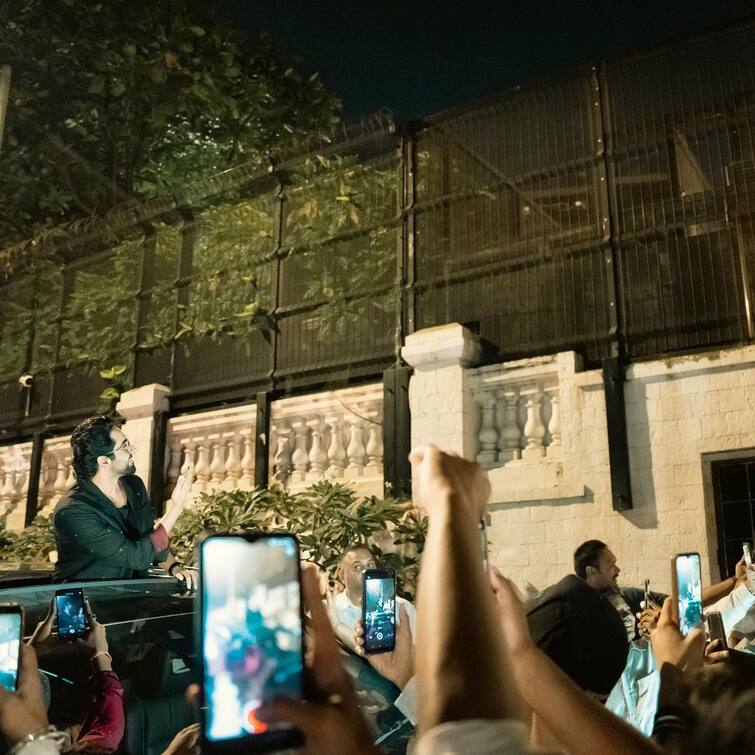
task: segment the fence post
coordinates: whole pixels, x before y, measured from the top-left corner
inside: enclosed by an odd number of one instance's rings
[[[407,367],[395,367],[383,372],[383,473],[385,494],[401,498],[411,496],[411,468],[408,458],[411,448],[411,418],[409,408],[409,381],[411,370]]]

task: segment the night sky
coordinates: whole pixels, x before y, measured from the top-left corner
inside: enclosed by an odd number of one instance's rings
[[[386,106],[401,120],[413,119],[589,62],[652,46],[754,14],[755,4],[750,0],[664,1],[551,2],[546,0],[483,2],[442,2],[378,0],[371,2],[325,0],[213,0],[217,11],[252,36],[266,29],[284,52],[301,58],[305,71],[319,71],[327,85],[343,100],[345,117],[352,120]]]

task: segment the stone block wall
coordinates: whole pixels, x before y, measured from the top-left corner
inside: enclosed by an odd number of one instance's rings
[[[531,586],[539,591],[572,570],[572,552],[584,539],[597,538],[606,541],[617,556],[623,584],[640,586],[647,577],[655,590],[670,591],[670,556],[679,551],[700,551],[705,583],[718,580],[716,526],[710,474],[710,461],[755,450],[755,346],[633,364],[626,372],[625,394],[634,509],[621,513],[612,508],[604,391],[601,371],[582,371],[578,355],[568,353],[475,369],[475,337],[455,324],[409,336],[403,357],[416,368],[410,386],[413,444],[430,441],[486,463],[492,486],[489,534],[492,561],[524,589]],[[543,395],[558,397],[560,450],[548,447],[550,430],[535,430],[524,399],[536,395],[535,410]],[[506,426],[507,396],[513,391],[523,397],[518,405],[521,451],[516,455],[502,447],[510,433]],[[433,358],[433,348],[444,354],[442,359]]]

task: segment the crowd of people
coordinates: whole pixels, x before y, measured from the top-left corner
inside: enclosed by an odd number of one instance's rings
[[[478,525],[486,510],[491,487],[480,466],[428,445],[411,452],[416,499],[430,519],[415,604],[399,598],[394,650],[365,655],[362,607],[364,573],[380,564],[366,543],[355,543],[342,554],[339,573],[342,591],[324,595],[316,568],[303,567],[301,591],[308,617],[310,655],[306,658],[315,692],[306,699],[274,699],[256,712],[261,722],[294,724],[303,734],[305,752],[338,755],[379,753],[343,663],[340,646],[349,647],[398,688],[395,705],[417,729],[410,747],[419,755],[554,753],[685,753],[692,755],[755,752],[755,569],[742,560],[731,577],[702,591],[704,610],[720,616],[728,644],[708,640],[702,625],[682,635],[671,597],[640,588],[620,586],[618,559],[606,543],[592,539],[575,548],[573,572],[525,603],[514,584],[495,567],[483,568]],[[59,504],[54,521],[60,551],[58,578],[136,576],[158,559],[192,590],[197,574],[169,556],[169,533],[188,491],[185,481],[174,494],[173,517],[154,525],[143,484],[133,474],[133,456],[123,433],[106,418],[92,418],[77,429],[72,440],[77,484]],[[46,691],[37,667],[37,651],[54,640],[55,604],[22,651],[16,693],[0,689],[0,730],[18,753],[40,755],[68,750],[114,752],[124,735],[123,690],[112,669],[106,634],[87,604],[90,631],[82,642],[92,661],[91,706],[81,725],[62,733],[48,728]],[[201,729],[196,724],[178,734],[167,753],[187,755],[199,752]]]

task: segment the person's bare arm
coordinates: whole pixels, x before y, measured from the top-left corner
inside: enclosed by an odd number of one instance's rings
[[[703,588],[702,595],[702,602],[704,607],[709,606],[732,592],[740,580],[746,576],[746,564],[743,557],[737,564],[735,568],[735,575],[713,585]]]
[[[663,751],[638,731],[587,695],[554,663],[536,646],[529,633],[523,606],[512,583],[494,569],[490,579],[495,592],[503,634],[512,658],[516,682],[525,702],[571,755],[592,755],[599,752],[615,755],[658,755]]]
[[[478,522],[484,513],[490,491],[489,481],[478,465],[444,453],[433,445],[413,450],[411,457],[415,470],[414,478],[418,486],[420,503],[430,516],[429,530],[422,558],[417,607],[416,675],[419,692],[419,730],[421,734],[444,722],[474,719],[511,719],[523,716],[519,696],[513,682],[509,658],[502,641],[492,593],[484,573],[479,543]]]

